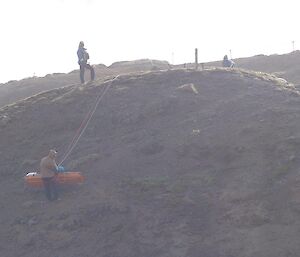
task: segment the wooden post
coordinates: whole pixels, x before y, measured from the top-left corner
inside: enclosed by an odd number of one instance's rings
[[[195,48],[195,68],[197,71],[198,67],[198,50],[199,49]]]

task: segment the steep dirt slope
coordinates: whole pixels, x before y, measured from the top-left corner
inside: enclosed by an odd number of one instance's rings
[[[300,94],[290,85],[267,74],[230,70],[214,69],[196,72],[180,70],[162,71],[122,76],[115,80],[100,104],[84,136],[65,163],[66,167],[83,171],[87,181],[81,186],[62,189],[59,201],[48,203],[42,192],[28,189],[23,184],[22,177],[26,171],[37,169],[40,158],[47,154],[49,148],[56,147],[62,155],[83,118],[93,104],[98,94],[111,82],[97,83],[83,88],[75,86],[46,92],[0,110],[0,132],[1,150],[0,159],[1,189],[0,208],[0,255],[10,257],[35,257],[61,256],[68,257],[109,256],[214,257],[244,256],[248,257],[299,256],[300,197],[299,170],[300,134]]]

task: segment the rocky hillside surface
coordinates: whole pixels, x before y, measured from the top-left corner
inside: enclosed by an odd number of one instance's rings
[[[300,249],[298,239],[300,235],[300,182],[299,178],[300,152],[300,96],[294,86],[269,74],[219,68],[201,71],[183,70],[156,71],[122,75],[112,81],[113,76],[83,87],[75,85],[41,93],[0,109],[0,172],[1,176],[0,221],[0,255],[8,257],[92,257],[96,256],[111,257],[170,257],[225,257],[240,256],[249,257],[298,256]],[[99,105],[85,133],[64,164],[66,168],[80,171],[87,177],[83,185],[60,188],[60,201],[46,202],[43,191],[26,188],[22,177],[28,172],[38,169],[40,159],[47,154],[49,149],[55,147],[61,158],[83,119],[93,105],[97,97],[110,84],[109,89]]]
[[[34,77],[28,78],[18,81],[10,81],[4,84],[0,84],[0,107],[7,105],[39,93],[53,89],[64,87],[64,86],[77,85],[80,83],[79,74],[79,70],[75,70],[67,74],[63,73],[59,73],[49,74],[44,77]],[[94,65],[96,76],[97,78],[104,79],[107,77],[115,75],[133,72],[141,72],[146,71],[167,69],[171,66],[165,61],[161,61],[148,59],[141,59],[143,60],[130,61],[113,63],[112,65],[108,67],[102,64]],[[89,71],[87,69],[86,74],[86,81],[88,81],[90,77]]]
[[[298,90],[300,87],[300,50],[289,53],[280,55],[276,54],[266,56],[268,55],[258,55],[251,57],[234,59],[235,65],[236,68],[252,70],[254,71],[271,73],[276,76],[283,78],[294,84]],[[208,63],[206,63],[205,66],[219,67],[222,66],[222,61]],[[190,64],[191,68],[194,66]]]

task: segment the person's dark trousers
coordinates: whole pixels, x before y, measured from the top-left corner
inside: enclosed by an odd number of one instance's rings
[[[82,85],[85,81],[84,82],[84,77],[85,69],[89,69],[90,70],[91,80],[92,81],[93,81],[95,77],[95,73],[94,68],[89,64],[85,63],[81,63],[79,64],[80,66],[80,78]]]
[[[43,178],[44,187],[46,196],[49,201],[57,200],[58,196],[58,194],[55,179],[54,181],[54,177],[49,177],[51,178]]]

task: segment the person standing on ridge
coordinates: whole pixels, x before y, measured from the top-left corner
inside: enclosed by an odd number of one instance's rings
[[[48,155],[45,157],[41,159],[40,166],[40,172],[43,182],[46,196],[49,201],[57,200],[58,198],[58,194],[56,186],[55,178],[56,172],[57,174],[58,167],[55,160],[57,153],[55,150],[50,150]]]
[[[85,83],[84,78],[85,68],[90,69],[91,81],[93,81],[95,77],[95,72],[93,67],[89,64],[88,63],[89,55],[85,48],[84,47],[84,42],[82,41],[80,41],[79,46],[77,52],[78,59],[78,63],[80,67],[80,79],[82,84],[84,84]]]

